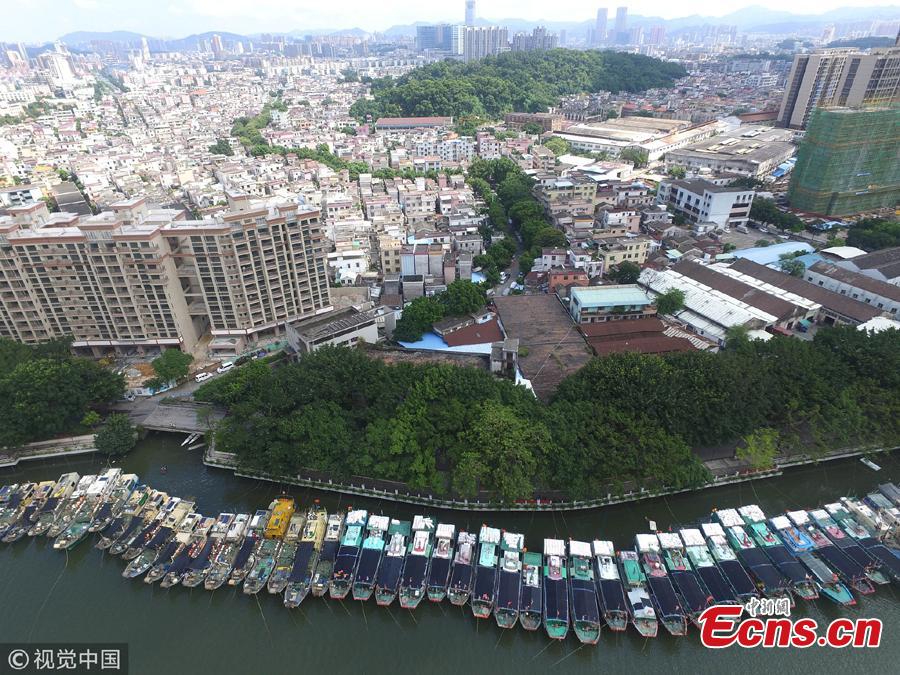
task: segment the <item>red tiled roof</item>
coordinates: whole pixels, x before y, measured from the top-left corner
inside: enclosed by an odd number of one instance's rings
[[[647,317],[638,319],[581,324],[579,328],[586,338],[619,336],[640,333],[662,333],[665,327],[660,319]]]
[[[492,319],[482,324],[474,324],[447,334],[443,339],[449,346],[453,347],[480,344],[494,342],[503,340],[503,334],[496,319]]]
[[[588,342],[598,356],[612,353],[631,352],[647,354],[655,354],[678,351],[693,351],[694,347],[689,340],[682,338],[676,338],[664,336],[636,337],[626,337],[625,339],[617,340],[603,340],[589,337]]]

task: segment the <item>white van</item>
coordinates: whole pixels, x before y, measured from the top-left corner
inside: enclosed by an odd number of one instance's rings
[[[212,378],[213,377],[212,373],[207,372],[203,372],[195,375],[195,380],[197,383],[201,383]]]
[[[227,372],[234,368],[234,363],[229,361],[230,362],[225,362],[220,365],[217,369],[217,373],[222,374]]]

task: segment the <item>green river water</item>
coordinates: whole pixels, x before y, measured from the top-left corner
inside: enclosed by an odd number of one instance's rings
[[[882,618],[884,626],[881,648],[869,650],[805,649],[707,650],[701,646],[696,628],[682,640],[669,637],[661,627],[657,639],[643,641],[632,628],[622,635],[605,630],[598,646],[581,647],[572,634],[564,643],[552,642],[542,633],[498,629],[492,620],[476,622],[469,609],[425,602],[414,612],[346,600],[342,603],[310,597],[297,610],[289,611],[264,590],[255,598],[226,587],[215,592],[177,587],[168,591],[120,576],[124,563],[92,547],[93,537],[67,554],[53,550],[47,538],[27,538],[13,545],[0,545],[0,642],[128,642],[131,673],[475,673],[722,672],[817,673],[828,672],[891,673],[900,657],[900,599],[894,586],[879,587],[875,595],[860,599],[858,607],[842,611],[827,600],[798,605],[794,615],[809,615],[822,623],[842,615]],[[900,481],[900,454],[876,458],[884,469],[876,474],[855,459],[792,470],[777,478],[589,511],[550,514],[435,512],[433,516],[475,530],[482,522],[526,534],[526,545],[539,551],[545,536],[612,539],[618,546],[631,545],[635,532],[646,531],[646,518],[655,519],[660,529],[701,519],[713,509],[757,502],[769,516],[791,508],[810,508],[848,494],[863,494],[885,480]],[[282,490],[279,485],[236,478],[228,472],[204,467],[199,452],[179,448],[182,437],[161,434],[148,437],[120,465],[150,485],[181,497],[193,497],[204,514],[215,516],[220,511],[250,512],[265,505]],[[99,457],[25,463],[13,470],[0,470],[0,484],[55,479],[64,471],[96,473],[103,463]],[[418,507],[291,487],[287,489],[303,506],[317,498],[330,510],[352,506],[411,520]]]

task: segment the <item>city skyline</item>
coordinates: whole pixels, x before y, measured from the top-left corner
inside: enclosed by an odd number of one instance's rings
[[[411,3],[373,9],[358,0],[341,0],[338,12],[330,4],[327,11],[318,7],[299,7],[288,0],[260,0],[252,5],[234,0],[196,0],[163,6],[107,0],[28,0],[17,5],[17,12],[8,15],[0,32],[0,41],[48,42],[73,31],[132,31],[157,38],[169,38],[210,31],[233,32],[248,34],[264,32],[298,32],[360,28],[373,31],[383,31],[398,25],[441,22],[464,24],[465,19],[465,0],[458,0],[430,13]],[[618,6],[626,7],[629,18],[645,17],[666,19],[722,17],[734,12],[756,7],[771,11],[782,11],[783,5],[772,0],[750,3],[740,0],[727,0],[716,5],[715,15],[700,6],[695,12],[658,0],[645,0],[631,3],[607,2],[611,26]],[[547,5],[535,1],[483,0],[476,4],[476,20],[501,22],[515,19],[538,22],[549,21]],[[870,0],[800,0],[790,5],[792,15],[815,15],[841,8],[869,9],[879,6]],[[563,0],[554,5],[552,13],[555,20],[594,22],[599,4],[572,0]]]

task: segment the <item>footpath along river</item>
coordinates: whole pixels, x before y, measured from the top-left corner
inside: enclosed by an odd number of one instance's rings
[[[664,634],[646,642],[631,628],[623,635],[604,630],[599,645],[582,648],[573,636],[561,643],[551,642],[543,632],[498,629],[492,620],[476,622],[469,609],[423,602],[415,613],[347,600],[342,603],[310,597],[293,612],[263,590],[255,599],[227,587],[214,592],[177,587],[169,591],[120,577],[124,563],[93,548],[94,536],[67,554],[53,550],[47,538],[29,539],[0,547],[0,642],[128,642],[131,673],[360,673],[582,673],[659,672],[892,673],[900,657],[900,598],[894,586],[879,587],[875,595],[860,599],[857,608],[841,610],[824,598],[812,604],[799,602],[794,614],[813,617],[821,624],[839,616],[877,617],[885,622],[881,648],[868,650],[812,648],[804,649],[707,650],[700,644],[698,631],[692,627],[687,638],[676,639]],[[794,508],[810,508],[849,494],[862,494],[884,481],[900,481],[900,453],[875,458],[884,469],[876,474],[854,459],[789,470],[782,477],[589,511],[550,514],[433,512],[433,517],[476,530],[482,522],[526,534],[526,546],[540,551],[544,536],[612,539],[617,546],[632,545],[634,533],[647,530],[646,518],[655,519],[660,529],[705,517],[713,509],[757,503],[770,515]],[[222,511],[252,512],[263,507],[282,490],[280,485],[237,478],[227,472],[203,466],[200,453],[179,448],[182,436],[153,434],[120,464],[148,484],[178,496],[195,498],[199,511],[213,516]],[[95,474],[104,463],[99,456],[32,462],[0,471],[0,484],[53,479],[66,470]],[[286,486],[303,507],[317,498],[329,511],[349,505],[411,520],[418,507]]]

